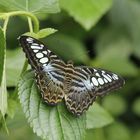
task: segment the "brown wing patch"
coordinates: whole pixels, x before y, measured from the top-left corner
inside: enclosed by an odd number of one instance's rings
[[[83,81],[86,80],[87,80],[88,76],[83,75],[81,72],[82,71],[76,71],[78,70],[74,68],[72,64],[68,64],[66,70],[66,78],[64,83],[65,99],[65,103],[67,107],[68,110],[75,115],[78,116],[82,115],[89,107],[93,102],[96,98],[96,95],[92,93],[92,90],[87,89]]]
[[[57,84],[43,73],[36,73],[36,77],[37,81],[36,81],[39,88],[41,92],[42,96],[42,97],[46,103],[47,102],[50,105],[55,105],[59,102],[61,102],[64,96],[63,87],[64,86],[60,85]]]
[[[89,106],[92,105],[96,98],[97,97],[92,95],[94,94],[88,93],[88,91],[84,92],[86,91],[80,91],[80,93],[79,93],[75,91],[72,92],[65,96],[65,103],[67,107],[68,110],[75,115],[78,116],[82,115],[87,109],[88,111]]]

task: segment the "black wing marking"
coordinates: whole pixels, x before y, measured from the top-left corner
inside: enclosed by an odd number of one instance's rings
[[[19,41],[25,53],[27,58],[33,69],[38,70],[40,70],[40,68],[46,66],[53,61],[58,61],[62,63],[64,63],[61,59],[47,48],[47,46],[40,41],[34,38],[27,36],[20,36]]]
[[[104,70],[91,68],[85,67],[75,67],[73,74],[74,75],[71,79],[71,82],[68,90],[65,96],[65,99],[66,105],[69,111],[76,115],[80,115],[84,113],[95,100],[97,96],[103,96],[109,92],[117,89],[123,86],[124,82],[123,78],[111,72]]]
[[[116,74],[105,70],[85,67],[73,67],[73,64],[66,64],[52,52],[41,42],[38,40],[28,36],[21,36],[19,39],[21,45],[24,51],[29,62],[34,70],[35,70],[37,83],[40,90],[41,90],[42,96],[45,102],[49,104],[54,105],[61,101],[64,97],[65,98],[65,102],[67,107],[69,111],[76,115],[80,115],[84,113],[95,100],[97,96],[103,96],[109,92],[119,88],[123,86],[124,82],[123,78],[122,78]]]
[[[23,49],[30,64],[35,71],[37,85],[41,91],[42,96],[45,102],[46,102],[49,104],[54,105],[61,101],[62,100],[64,96],[63,87],[63,82],[65,74],[64,67],[65,67],[65,63],[60,59],[52,52],[48,49],[46,45],[43,44],[43,43],[36,39],[28,36],[21,36],[19,39],[19,41]]]

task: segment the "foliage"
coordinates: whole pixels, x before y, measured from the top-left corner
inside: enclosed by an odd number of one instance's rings
[[[6,46],[4,34],[1,28],[0,29],[0,36],[1,40],[0,47],[1,45],[0,50],[0,54],[1,52],[0,57],[0,111],[3,117],[4,117],[5,113],[6,115],[7,105],[7,96],[6,85],[6,81],[5,66],[5,61],[6,51],[5,53]]]
[[[93,0],[75,0],[77,1],[73,0],[69,1],[69,5],[66,0],[60,0],[60,6],[65,10],[77,21],[86,29],[89,30],[92,26],[96,24],[97,22],[102,16],[110,7],[112,3],[112,0],[106,0],[106,2],[103,0],[97,0],[99,1]]]
[[[25,114],[31,127],[33,127],[33,131],[39,136],[40,136],[44,139],[59,139],[63,140],[68,139],[72,140],[75,139],[79,140],[84,138],[83,137],[85,133],[85,126],[86,128],[85,121],[85,115],[84,115],[79,118],[77,118],[73,116],[68,113],[64,106],[64,104],[57,105],[56,107],[46,106],[41,99],[41,96],[39,96],[38,91],[36,85],[34,81],[34,73],[32,72],[27,72],[27,73],[23,75],[21,81],[20,79],[19,88],[19,97]]]
[[[9,129],[10,135],[6,135],[4,131],[0,131],[0,139],[4,140],[29,139],[70,139],[75,140],[79,139],[110,140],[138,140],[140,135],[139,126],[140,108],[139,110],[140,100],[139,94],[140,90],[139,82],[140,84],[140,56],[139,37],[140,23],[139,18],[140,2],[137,0],[97,0],[78,0],[74,1],[58,0],[0,0],[0,128],[5,130]],[[102,107],[97,103],[94,103],[84,115],[80,117],[72,116],[65,108],[63,102],[53,108],[42,102],[40,95],[35,83],[33,71],[29,70],[28,63],[26,62],[24,54],[18,44],[17,37],[22,34],[26,34],[43,40],[52,51],[61,57],[66,61],[72,59],[76,65],[87,65],[99,67],[111,70],[124,76],[126,80],[126,84],[124,88],[116,93],[109,95],[97,101],[101,103]],[[35,132],[39,137],[32,133]],[[17,85],[19,86],[19,90],[17,90]],[[19,18],[14,18],[18,16]]]
[[[88,129],[101,127],[106,125],[112,122],[113,120],[111,116],[103,109],[98,105],[94,103],[94,107],[91,107],[88,111],[85,117],[85,114],[79,117],[74,116],[69,113],[63,103],[58,105],[55,107],[48,106],[41,100],[41,96],[38,92],[34,79],[34,73],[33,71],[29,71],[24,74],[23,75],[19,83],[19,96],[22,107],[25,114],[31,127],[33,127],[33,131],[39,136],[40,136],[44,139],[72,139],[83,139],[85,132],[86,128]]]

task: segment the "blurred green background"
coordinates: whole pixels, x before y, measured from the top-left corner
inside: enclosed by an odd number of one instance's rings
[[[59,30],[58,32],[44,39],[43,40],[53,52],[54,52],[66,61],[69,60],[73,60],[76,65],[88,65],[88,66],[104,68],[115,72],[121,75],[125,78],[126,82],[125,86],[120,90],[114,93],[108,95],[101,99],[98,99],[98,101],[114,118],[114,122],[111,124],[102,128],[96,129],[87,130],[86,140],[140,140],[140,0],[114,0],[109,10],[105,14],[101,16],[97,23],[91,28],[87,21],[86,27],[82,25],[85,23],[75,22],[80,19],[71,17],[65,9],[62,9],[60,13],[54,14],[39,14],[38,17],[41,20],[40,25],[42,28],[47,27],[51,27]],[[28,31],[28,27],[24,19],[17,17],[12,18],[8,26],[7,41],[8,50],[7,55],[7,80],[9,96],[11,96],[15,86],[22,67],[23,63],[25,59],[24,55],[21,49],[18,45],[17,37],[21,34]],[[26,140],[28,139],[37,140],[41,139],[34,134],[33,134],[32,130],[26,120],[20,106],[12,100],[7,104],[10,106],[14,106],[17,110],[15,115],[13,119],[8,119],[9,136],[3,131],[0,132],[0,140]],[[14,111],[12,108],[7,111],[14,115]],[[70,13],[71,16],[74,13]]]

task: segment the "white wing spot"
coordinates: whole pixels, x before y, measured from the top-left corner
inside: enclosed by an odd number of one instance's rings
[[[105,72],[103,69],[102,71],[103,75]]]
[[[55,55],[51,55],[52,58],[57,58],[57,56]]]
[[[40,46],[32,45],[31,44],[31,48],[34,49],[42,49]]]
[[[47,51],[43,51],[43,53],[47,55]]]
[[[42,58],[43,56],[43,54],[41,53],[37,53],[36,56],[38,58]]]
[[[96,78],[94,77],[91,78],[94,85],[96,86],[100,85],[99,84]]]
[[[117,75],[115,74],[113,74],[113,78],[116,80],[118,80],[119,79]]]
[[[100,74],[98,73],[94,74],[99,77],[100,77]]]
[[[111,79],[107,76],[108,75],[103,74],[104,78],[105,78],[110,82],[113,80]]]
[[[42,58],[40,60],[41,63],[45,63],[48,62],[48,58],[46,57]]]
[[[26,41],[28,41],[30,43],[34,42],[33,41],[33,39],[29,37],[29,38],[26,39]]]
[[[111,80],[112,78],[108,73],[107,75]]]
[[[39,50],[33,50],[33,52],[37,53]]]
[[[43,48],[45,46],[42,44],[39,45]]]
[[[105,83],[108,83],[107,79],[105,77],[104,79]]]
[[[43,66],[46,66],[46,64],[43,64]]]
[[[101,86],[102,84],[103,86],[104,82],[102,78],[98,78],[98,81]]]
[[[95,70],[94,68],[94,72],[97,72],[96,68]]]
[[[52,51],[48,50],[49,53]]]
[[[92,87],[94,86],[92,82],[90,83]]]
[[[37,43],[32,43],[33,46],[39,46],[39,44]]]

